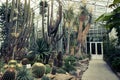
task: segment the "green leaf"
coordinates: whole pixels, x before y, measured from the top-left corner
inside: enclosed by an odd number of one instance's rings
[[[105,13],[103,14],[94,21],[98,22],[102,21],[106,21],[110,20],[111,16],[112,18],[113,13]]]
[[[120,3],[120,0],[114,0],[113,3],[114,4]]]

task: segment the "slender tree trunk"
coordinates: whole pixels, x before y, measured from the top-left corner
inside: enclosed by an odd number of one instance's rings
[[[44,8],[45,2],[43,0],[42,11],[42,32],[44,40],[45,40],[45,36],[44,27],[44,10],[45,6]]]

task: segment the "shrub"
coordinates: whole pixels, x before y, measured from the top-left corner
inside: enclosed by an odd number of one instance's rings
[[[112,62],[111,66],[118,72],[120,72],[120,57],[115,57]]]
[[[74,67],[76,60],[77,59],[73,56],[69,56],[63,61],[65,61],[63,69],[67,71],[68,72],[75,70],[76,70]]]

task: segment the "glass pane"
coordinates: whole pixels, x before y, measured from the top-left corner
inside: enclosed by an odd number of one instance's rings
[[[92,50],[92,54],[96,54],[95,45],[95,43],[92,43],[91,46]]]
[[[101,49],[101,43],[97,43],[97,49],[98,53],[97,51],[98,55],[101,55],[102,54]]]

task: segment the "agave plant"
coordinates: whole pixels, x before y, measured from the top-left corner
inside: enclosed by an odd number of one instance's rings
[[[49,44],[43,38],[41,38],[37,40],[37,45],[38,45],[38,48],[37,48],[37,59],[41,59],[43,63],[46,63],[47,65],[48,61],[49,61],[50,54],[49,54],[50,53],[49,51],[50,51],[50,47],[49,47]],[[46,61],[46,62],[45,62]]]
[[[16,78],[16,80],[34,80],[32,76],[31,75],[30,71],[25,68],[21,68],[18,72]]]

